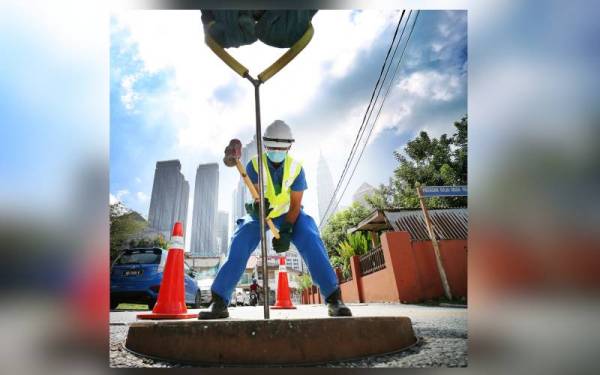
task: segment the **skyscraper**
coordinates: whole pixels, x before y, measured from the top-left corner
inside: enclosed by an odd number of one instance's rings
[[[375,192],[375,188],[371,185],[365,182],[354,192],[353,197],[353,202],[357,202],[367,207],[369,207],[369,206],[365,198]]]
[[[254,135],[252,140],[242,148],[242,152],[241,159],[243,165],[245,166],[251,159],[253,157],[257,155],[257,146],[256,135]]]
[[[165,239],[169,239],[173,226],[176,221],[181,221],[185,227],[187,219],[187,215],[189,192],[189,184],[181,173],[181,165],[179,160],[170,160],[166,161],[158,161],[156,164],[150,204],[148,216],[149,227],[161,233]]]
[[[217,163],[211,163],[209,164],[202,164],[198,166],[195,180],[192,225],[192,234],[190,251],[191,255],[200,256],[218,256],[218,250],[216,244],[216,223],[218,199],[218,190],[219,168]]]
[[[218,255],[227,255],[229,236],[229,229],[228,231],[229,224],[229,214],[224,211],[218,211],[217,217],[216,230],[216,239],[217,243]]]
[[[186,228],[187,218],[188,214],[189,192],[190,186],[189,188],[189,183],[188,181],[184,179],[183,181],[182,188],[182,192],[180,202],[179,204],[180,210],[181,215],[180,216],[183,226],[183,228]],[[171,234],[172,229],[171,227],[169,235],[170,234]]]
[[[232,231],[234,231],[236,227],[236,222],[239,218],[243,217],[246,213],[244,204],[247,203],[243,200],[245,199],[244,189],[247,189],[242,179],[239,179],[235,188],[233,192],[232,200],[231,221],[232,227]]]
[[[322,153],[320,153],[317,169],[317,191],[319,218],[319,225],[326,212],[328,206],[332,197],[334,189],[333,183],[333,179],[328,165],[323,157]],[[329,213],[330,216],[332,213],[333,207],[331,207]]]

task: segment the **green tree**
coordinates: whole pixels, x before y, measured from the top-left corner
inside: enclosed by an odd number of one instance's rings
[[[164,239],[162,235],[157,236],[159,237],[153,238],[149,238],[133,239],[128,242],[129,248],[138,247],[158,247],[164,249],[168,249],[168,242]]]
[[[414,139],[408,142],[403,153],[395,151],[394,156],[399,164],[394,171],[388,185],[380,185],[372,195],[365,198],[369,205],[377,209],[402,208],[419,208],[419,202],[415,188],[421,185],[436,186],[467,185],[467,166],[468,120],[466,116],[454,124],[457,132],[450,137],[446,134],[442,134],[439,138],[430,138],[427,132],[423,131]],[[436,197],[428,199],[427,205],[432,208],[447,207],[458,207],[467,205],[467,197]]]
[[[303,292],[303,291],[311,288],[313,284],[312,278],[311,278],[310,274],[306,273],[305,273],[297,277],[298,283],[298,290],[299,292]]]
[[[355,226],[372,212],[372,210],[355,201],[350,207],[339,211],[332,215],[331,216],[323,228],[321,235],[326,248],[330,256],[339,256],[338,249],[339,244],[347,239],[347,230]]]
[[[331,258],[332,262],[336,260],[336,266],[340,267],[344,276],[347,277],[351,274],[350,263],[350,257],[357,255],[364,255],[370,250],[370,243],[366,235],[361,232],[355,232],[349,235],[346,235],[346,239],[339,244],[337,250],[337,254]]]
[[[110,216],[110,256],[111,262],[115,259],[121,249],[126,245],[129,238],[143,230],[148,224],[144,218],[136,212],[134,211],[119,215],[111,207]]]

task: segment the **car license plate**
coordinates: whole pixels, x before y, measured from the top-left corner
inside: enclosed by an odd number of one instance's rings
[[[138,276],[142,274],[142,270],[127,270],[126,272],[125,270],[124,276]]]

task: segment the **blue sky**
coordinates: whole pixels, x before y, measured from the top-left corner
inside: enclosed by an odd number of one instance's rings
[[[253,88],[217,59],[204,44],[199,11],[126,11],[113,14],[111,22],[110,77],[110,194],[130,207],[147,216],[156,160],[181,159],[183,174],[193,187],[195,169],[199,163],[220,162],[224,148],[230,138],[239,138],[245,143],[251,139],[254,128]],[[291,153],[304,162],[309,187],[304,202],[306,211],[316,217],[316,164],[320,150],[328,161],[335,181],[339,176],[361,121],[399,17],[400,11],[327,11],[319,11],[314,18],[315,36],[307,48],[287,67],[261,87],[262,118],[265,126],[276,119],[282,119],[292,126],[296,140]],[[400,149],[422,129],[436,135],[454,132],[452,124],[467,112],[467,17],[464,11],[422,11],[395,81],[361,162],[342,202],[348,204],[354,191],[365,181],[373,185],[387,182],[396,164],[391,152]],[[229,51],[256,74],[281,54],[281,50],[257,43]],[[236,171],[220,166],[219,209],[230,211],[232,192],[238,177]]]

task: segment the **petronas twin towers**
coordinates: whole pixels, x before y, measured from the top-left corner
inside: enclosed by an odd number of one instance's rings
[[[318,222],[320,224],[324,217],[330,202],[334,190],[332,174],[327,163],[323,157],[322,153],[320,153],[319,158],[317,170],[317,183],[318,209],[319,213]]]

